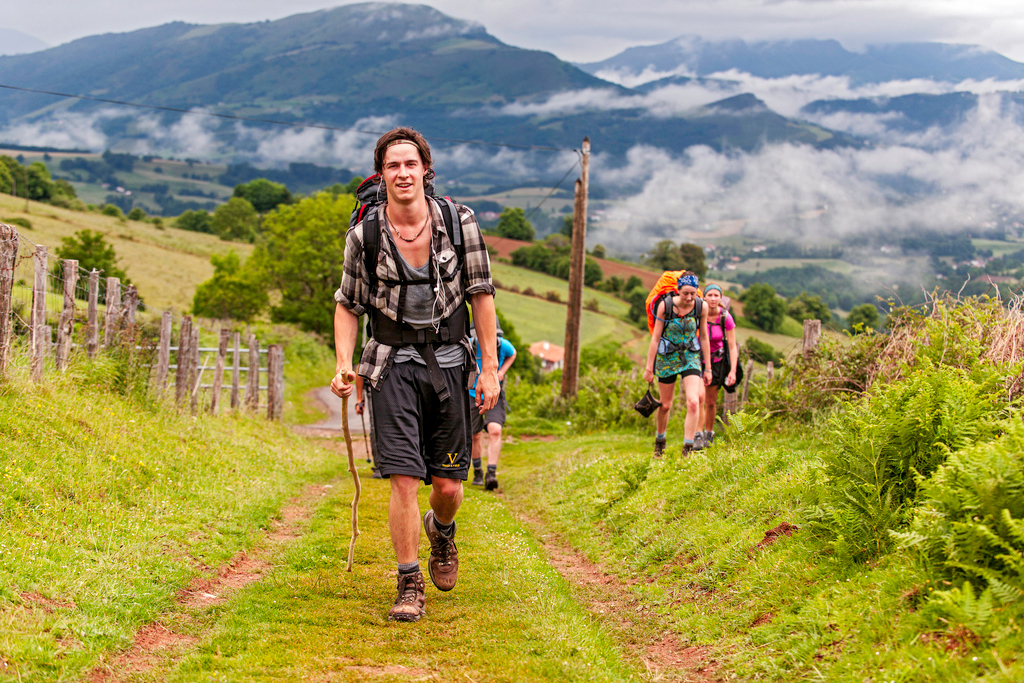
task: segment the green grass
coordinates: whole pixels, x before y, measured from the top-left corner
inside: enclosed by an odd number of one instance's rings
[[[0,658],[10,665],[0,672],[3,680],[78,680],[102,655],[128,647],[137,629],[174,604],[176,593],[197,576],[203,576],[241,550],[260,543],[262,534],[285,502],[308,482],[331,480],[342,472],[341,459],[333,452],[318,448],[295,436],[283,425],[245,416],[195,417],[111,394],[119,373],[115,364],[103,357],[94,363],[77,359],[65,377],[49,374],[46,383],[34,387],[24,380],[24,367],[14,367],[15,379],[0,386],[0,595]],[[26,593],[53,601],[51,609],[39,604]]]
[[[668,459],[650,460],[651,436],[601,434],[548,444],[530,443],[511,447],[505,458],[518,466],[505,491],[510,504],[544,520],[548,531],[569,540],[580,552],[620,577],[634,598],[651,607],[665,629],[674,632],[681,645],[710,647],[727,679],[774,681],[894,681],[1020,680],[1024,672],[1019,631],[1010,632],[993,648],[947,648],[953,641],[933,635],[942,628],[915,611],[916,601],[930,588],[925,575],[908,555],[897,552],[869,565],[839,565],[803,528],[765,548],[757,547],[768,531],[783,522],[804,526],[802,492],[810,485],[810,472],[822,444],[792,433],[736,434],[732,441],[721,437],[713,450],[681,460],[678,435],[671,432]],[[542,466],[545,477],[534,476]]]
[[[558,345],[563,345],[565,335],[566,305],[500,290],[494,300],[498,309],[513,322],[520,337],[528,344],[545,339]],[[608,335],[623,343],[635,338],[641,334],[639,328],[622,320],[606,315],[585,310],[582,314],[581,331],[582,344],[588,344]]]
[[[1024,246],[1024,242],[1014,241],[1003,241],[983,239],[976,238],[971,240],[972,244],[979,250],[992,250],[993,256],[998,257],[1021,250]]]
[[[501,283],[504,289],[514,285],[523,290],[530,286],[539,296],[549,291],[557,291],[565,302],[568,298],[568,282],[550,275],[516,267],[508,264],[492,261],[491,266],[493,278]],[[616,317],[625,318],[631,306],[623,300],[604,292],[591,288],[584,288],[583,299],[584,304],[591,300],[597,300],[599,311]]]

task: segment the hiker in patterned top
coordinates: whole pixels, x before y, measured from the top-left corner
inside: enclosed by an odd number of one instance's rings
[[[378,139],[374,155],[378,201],[347,233],[341,285],[335,295],[336,374],[330,386],[336,395],[349,396],[353,388],[352,359],[360,314],[370,316],[371,337],[366,341],[357,371],[369,387],[376,440],[375,460],[382,477],[390,480],[389,526],[398,568],[398,596],[388,615],[389,620],[416,621],[425,613],[425,583],[419,565],[420,522],[417,495],[420,480],[431,486],[428,510],[421,521],[431,548],[427,567],[433,583],[441,592],[455,588],[458,570],[455,516],[461,504],[471,456],[469,378],[477,372],[468,335],[467,300],[472,307],[483,354],[474,409],[481,413],[493,408],[498,398],[496,319],[488,255],[478,224],[470,208],[427,194],[433,172],[429,145],[418,132],[398,127]]]
[[[686,271],[677,280],[677,295],[660,299],[654,312],[655,322],[644,370],[644,380],[650,383],[658,376],[660,405],[656,415],[655,457],[662,457],[666,444],[666,431],[675,391],[676,377],[682,378],[683,390],[686,400],[686,415],[684,423],[684,443],[681,454],[688,455],[693,449],[694,437],[698,427],[702,388],[711,380],[711,365],[707,331],[707,308],[697,294],[699,280],[694,272]]]
[[[727,392],[734,392],[737,381],[738,348],[735,333],[735,322],[729,312],[723,306],[723,293],[720,286],[712,283],[705,286],[704,299],[707,309],[707,323],[709,346],[711,357],[712,377],[706,389],[703,432],[698,432],[694,442],[701,441],[705,447],[713,445],[715,436],[714,430],[719,389],[724,387]]]

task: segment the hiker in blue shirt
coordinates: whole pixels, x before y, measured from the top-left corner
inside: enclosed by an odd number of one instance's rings
[[[497,327],[498,343],[498,378],[501,385],[499,397],[495,406],[481,415],[477,412],[472,412],[472,462],[474,470],[474,476],[472,484],[477,486],[484,485],[487,491],[498,489],[496,472],[502,445],[502,432],[506,417],[507,403],[503,381],[508,370],[515,360],[517,353],[515,347],[503,337],[503,332],[499,323]],[[484,430],[489,436],[488,460],[486,478],[482,469],[483,443]],[[475,330],[471,330],[476,355],[477,369],[482,368],[482,355],[475,334]],[[475,399],[476,382],[468,394]]]

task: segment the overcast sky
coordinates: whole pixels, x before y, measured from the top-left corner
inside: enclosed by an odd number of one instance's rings
[[[549,51],[568,61],[595,61],[607,58],[630,46],[659,43],[684,34],[698,34],[706,37],[756,39],[835,38],[852,50],[874,42],[935,41],[979,44],[1024,62],[1024,1],[1011,0],[646,0],[640,3],[608,0],[435,0],[427,3],[451,16],[482,23],[491,34],[512,45]],[[7,2],[0,18],[0,27],[19,30],[54,46],[84,36],[110,32],[123,32],[179,20],[194,23],[253,22],[347,4],[337,0],[164,0],[45,0],[38,2]]]

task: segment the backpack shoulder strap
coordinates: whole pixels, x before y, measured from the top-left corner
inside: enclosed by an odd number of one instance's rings
[[[438,204],[442,215],[449,238],[455,249],[460,263],[464,262],[465,248],[463,241],[461,218],[454,203],[448,196],[443,197],[432,197]]]
[[[363,250],[364,266],[370,285],[370,297],[375,292],[377,283],[376,268],[380,247],[380,223],[378,213],[378,207],[371,207],[363,217]]]

